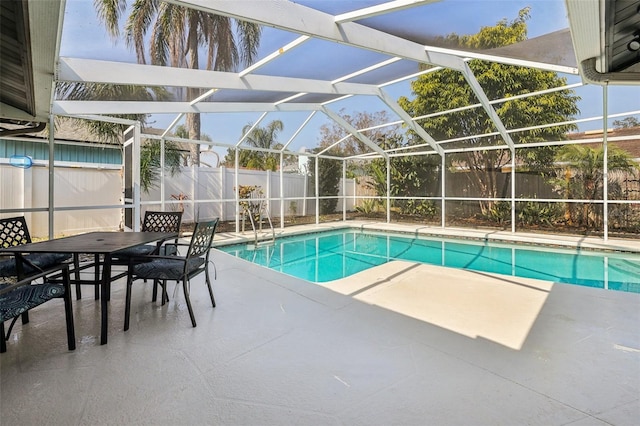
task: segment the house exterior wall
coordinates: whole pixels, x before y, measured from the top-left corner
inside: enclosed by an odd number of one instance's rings
[[[94,146],[58,142],[55,146],[55,157],[56,161],[62,161],[101,164],[113,164],[118,165],[122,164],[122,152],[120,147],[96,144]],[[30,140],[0,139],[0,158],[9,158],[14,155],[28,155],[34,160],[49,160],[49,147],[48,143],[41,140],[28,141]]]

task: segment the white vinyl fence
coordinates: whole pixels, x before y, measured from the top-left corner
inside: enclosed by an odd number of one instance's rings
[[[98,230],[117,230],[123,227],[123,209],[118,207],[122,205],[123,193],[122,171],[120,167],[74,163],[56,164],[54,185],[55,215],[54,235],[58,236]],[[184,209],[183,219],[185,223],[217,217],[224,221],[236,219],[236,177],[233,169],[200,167],[202,168],[184,168],[177,176],[166,176],[164,190],[164,210]],[[0,210],[38,209],[44,211],[25,213],[33,238],[46,237],[48,233],[48,214],[45,210],[48,206],[48,169],[44,162],[37,162],[33,167],[26,169],[13,167],[5,162],[0,162]],[[315,215],[314,185],[306,175],[283,173],[281,190],[281,176],[279,172],[240,169],[237,181],[239,185],[261,186],[265,199],[270,199],[268,207],[272,218],[293,215]],[[347,210],[353,210],[356,200],[356,185],[352,179],[346,179],[346,197],[338,200],[337,211],[342,211],[345,202]],[[142,209],[162,209],[162,195],[159,187],[151,190],[149,194],[142,194]],[[24,213],[17,212],[2,214],[3,218]],[[341,181],[339,197],[343,197]]]
[[[195,219],[204,220],[217,217],[224,221],[236,219],[236,185],[235,170],[224,167],[210,168],[205,167],[184,169],[177,175],[166,178],[164,192],[167,209],[178,209],[181,203],[184,210],[183,221],[189,222]],[[240,169],[238,173],[238,186],[259,186],[263,193],[263,198],[268,200],[268,207],[271,217],[289,216],[315,215],[315,200],[313,192],[313,183],[308,175],[285,173],[281,176],[279,172]],[[339,189],[337,211],[342,211],[344,202],[348,211],[355,207],[356,186],[353,179],[346,179],[346,199],[342,199],[342,180],[339,184]],[[143,202],[150,208],[159,208],[162,194],[160,188],[156,188],[143,195]]]

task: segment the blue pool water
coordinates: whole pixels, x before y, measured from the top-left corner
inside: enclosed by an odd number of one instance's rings
[[[464,269],[546,280],[562,283],[640,293],[640,255],[624,253],[611,253],[513,245],[423,237],[346,229],[334,231],[307,234],[276,239],[275,244],[266,245],[253,249],[245,243],[218,247],[222,251],[269,268],[310,281],[320,283],[339,279],[392,260],[404,260]]]

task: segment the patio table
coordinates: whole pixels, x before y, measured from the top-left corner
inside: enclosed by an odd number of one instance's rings
[[[108,309],[107,302],[109,298],[109,291],[111,279],[111,267],[113,254],[120,250],[144,244],[163,241],[169,239],[175,238],[179,235],[174,232],[92,232],[82,234],[33,243],[7,248],[0,248],[1,252],[14,254],[17,259],[18,274],[22,275],[22,253],[69,253],[74,255],[85,254],[104,255],[102,274],[100,282],[101,290],[101,344],[107,344]],[[100,267],[97,263],[96,268]]]

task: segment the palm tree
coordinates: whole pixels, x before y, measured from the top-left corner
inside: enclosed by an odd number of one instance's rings
[[[558,178],[551,180],[566,199],[599,200],[603,198],[604,168],[605,153],[602,145],[594,148],[586,145],[566,145],[556,154],[556,161],[563,165],[564,168]],[[628,173],[634,175],[639,169],[638,165],[628,152],[614,145],[609,145],[607,155],[607,165],[609,173],[618,172]],[[565,215],[568,221],[587,226],[595,226],[593,218],[600,216],[593,209],[592,203],[584,203],[581,210],[576,208],[571,208],[572,204],[568,204],[568,209]],[[613,175],[609,175],[608,181],[609,185],[609,192],[613,193],[619,186],[619,182]]]
[[[189,139],[189,131],[186,126],[181,124],[181,125],[176,126],[174,133],[176,137],[185,139]],[[184,166],[188,166],[191,155],[183,155],[182,157]],[[211,142],[212,140],[209,135],[205,133],[206,134],[202,134],[199,140]],[[190,149],[191,152],[191,146]]]
[[[285,128],[281,120],[274,120],[265,127],[256,127],[252,129],[253,125],[249,124],[245,125],[242,130],[242,135],[246,135],[246,141],[249,146],[264,149],[281,149],[283,145],[277,142],[277,135]],[[279,155],[270,152],[249,150],[240,150],[239,166],[260,170],[269,170],[273,171],[277,170],[279,161]],[[225,163],[230,166],[235,164],[235,149],[229,149],[225,158]]]
[[[172,97],[166,89],[159,87],[149,87],[126,85],[114,85],[91,83],[59,83],[56,87],[56,96],[64,99],[73,100],[168,100]],[[147,141],[141,145],[140,161],[141,189],[147,193],[155,187],[160,173],[160,141]],[[72,118],[58,117],[58,120],[76,121],[93,135],[103,140],[111,142],[120,142],[122,135],[129,125],[100,121],[76,119]],[[165,144],[165,167],[173,176],[180,171],[181,157],[178,145],[168,140]],[[138,121],[144,126],[147,120],[147,115],[141,114],[115,115],[114,117]]]
[[[121,101],[138,100],[145,101],[156,100],[163,101],[170,100],[172,96],[164,87],[148,87],[129,85],[115,85],[95,83],[78,83],[58,82],[56,88],[56,98],[71,100]],[[82,120],[60,117],[61,120],[69,120],[80,121],[82,126],[86,128],[93,135],[110,142],[119,142],[128,125],[99,121]],[[113,117],[137,121],[144,127],[147,121],[148,116],[144,114],[122,114]]]
[[[134,46],[139,63],[147,64],[147,56],[145,45],[146,37],[150,29],[149,48],[150,62],[155,65],[166,65],[196,69],[200,69],[200,46],[207,49],[206,70],[234,71],[238,65],[252,63],[257,53],[261,31],[258,25],[179,6],[157,0],[134,0],[125,25],[125,40],[128,46]],[[115,38],[119,37],[119,20],[127,7],[127,0],[94,0],[94,4],[100,18],[106,26],[111,36]],[[187,114],[186,123],[189,130],[189,139],[200,140],[200,114]],[[201,95],[201,88],[187,88],[187,99],[192,100]],[[199,146],[193,145],[191,150],[193,164],[199,164]]]
[[[157,140],[148,140],[141,145],[140,158],[140,185],[142,190],[147,193],[153,188],[157,187],[157,183],[159,179],[161,166],[160,157],[161,159],[161,143]],[[165,169],[169,171],[172,177],[180,171],[182,157],[179,148],[176,143],[169,141],[165,141]]]

